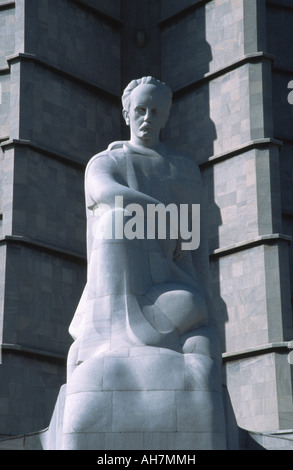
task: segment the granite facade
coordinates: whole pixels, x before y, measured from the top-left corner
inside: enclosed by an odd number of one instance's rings
[[[292,425],[292,383],[288,375],[288,366],[287,355],[274,352],[263,355],[257,355],[253,358],[243,358],[240,360],[232,361],[227,364],[227,384],[229,388],[237,390],[233,395],[232,403],[234,408],[238,410],[237,413],[239,425],[245,429],[249,429],[252,422],[255,429],[262,429],[265,421],[268,430],[284,429],[290,429]]]
[[[282,142],[279,155],[280,165],[280,177],[281,209],[283,232],[293,236],[293,227],[292,182],[292,147],[293,133],[292,129],[293,109],[292,105],[288,105],[288,84],[292,77],[292,58],[288,51],[288,45],[291,44],[292,32],[291,24],[293,17],[293,13],[290,2],[286,0],[281,0],[277,5],[273,2],[269,2],[267,10],[267,44],[268,50],[275,58],[272,72],[273,106],[274,136]],[[293,251],[293,247],[291,243],[287,257],[289,261],[291,293],[293,290],[292,261]]]
[[[1,234],[2,238],[5,234],[11,235],[12,231],[13,203],[13,178],[14,166],[13,151],[9,150],[4,154],[2,155],[1,166],[1,187],[2,191],[1,197],[2,219]]]
[[[227,383],[228,387],[235,390],[232,401],[233,407],[237,409],[238,422],[244,429],[250,427],[252,420],[256,429],[263,427],[263,421],[265,420],[269,429],[274,429],[279,428],[277,400],[275,368],[275,359],[274,354],[267,354],[267,355],[254,357],[231,362],[227,365]]]
[[[97,2],[18,1],[0,4],[0,23],[1,39],[0,77],[1,89],[0,120],[1,161],[0,214],[1,286],[0,290],[2,361],[0,370],[1,384],[1,406],[0,435],[15,435],[45,428],[50,419],[59,388],[65,380],[67,354],[71,341],[68,328],[86,281],[86,236],[84,198],[84,169],[91,156],[101,150],[120,135],[120,45],[119,18],[120,2],[113,2],[100,13]]]
[[[26,21],[27,25],[25,37],[26,51],[65,71],[72,73],[107,90],[115,92],[119,95],[120,91],[120,34],[118,28],[114,28],[105,21],[100,19],[99,15],[93,14],[93,10],[88,10],[79,5],[67,0],[61,2],[56,0],[45,1],[32,0],[26,3]],[[58,90],[52,89],[52,95],[60,102]],[[97,2],[86,2],[90,5],[97,7]],[[107,4],[112,4],[112,2],[100,2]],[[86,126],[91,125],[84,120]],[[90,124],[95,125],[92,119]]]
[[[55,360],[55,363],[51,363],[41,358],[36,357],[36,354],[27,355],[22,353],[17,353],[3,349],[1,369],[5,368],[5,376],[2,370],[0,376],[6,379],[1,382],[0,403],[1,435],[7,435],[7,429],[10,435],[20,435],[28,432],[28,429],[43,429],[45,423],[50,417],[49,408],[53,408],[56,398],[56,390],[65,378],[62,362]]]
[[[1,95],[0,102],[0,107],[1,111],[0,116],[0,120],[1,136],[8,136],[10,127],[9,124],[9,116],[7,112],[7,108],[8,110],[10,106],[10,79],[9,75],[1,75],[0,73],[0,97]]]
[[[292,165],[290,154],[292,109],[287,102],[289,74],[284,73],[284,68],[290,68],[284,43],[290,44],[289,27],[291,10],[286,14],[279,5],[254,0],[233,2],[219,0],[202,5],[197,9],[187,8],[176,21],[166,20],[162,32],[162,77],[170,80],[175,90],[173,111],[164,135],[172,144],[194,155],[202,169],[204,196],[207,203],[208,219],[207,230],[210,256],[211,292],[214,320],[220,335],[226,356],[224,374],[238,423],[247,429],[262,430],[279,429],[286,424],[282,420],[284,405],[287,411],[287,427],[292,426],[292,368],[288,363],[286,353],[282,355],[283,381],[285,376],[288,389],[287,400],[283,400],[277,390],[273,396],[268,395],[266,403],[255,405],[253,391],[245,396],[238,384],[248,387],[262,364],[271,357],[269,379],[259,373],[259,387],[267,387],[266,382],[278,384],[280,375],[276,376],[278,355],[275,351],[256,360],[257,348],[277,342],[282,344],[293,337],[290,277],[289,261],[292,257],[289,242],[292,231],[290,169]],[[251,358],[244,361],[240,351],[247,351]],[[240,366],[231,370],[230,363]],[[281,37],[276,40],[277,30]]]
[[[4,9],[0,11],[0,41],[1,45],[0,56],[0,69],[7,66],[6,59],[10,55],[14,54],[15,50],[15,14],[13,9]]]
[[[67,80],[59,76],[54,71],[50,71],[32,61],[27,61],[15,65],[20,66],[22,78],[21,83],[20,116],[20,125],[17,129],[17,135],[13,134],[11,128],[11,137],[20,138],[30,140],[54,151],[64,154],[85,164],[95,150],[104,148],[107,142],[120,133],[120,110],[116,103],[109,102],[105,97],[75,83],[68,84]],[[71,139],[73,134],[76,139]]]
[[[243,9],[242,0],[228,0],[220,2],[207,2],[206,7],[202,7],[192,10],[181,19],[168,23],[162,30],[162,75],[168,78],[168,82],[174,90],[202,77],[207,73],[213,72],[237,60],[244,54],[243,31]],[[180,10],[184,5],[180,1]],[[195,4],[197,2],[185,2]],[[217,23],[217,28],[213,27]],[[182,72],[184,67],[184,75]]]
[[[5,309],[6,313],[3,324],[3,342],[9,344],[29,345],[30,347],[46,351],[50,351],[61,356],[66,353],[71,341],[67,331],[69,322],[78,302],[81,292],[77,287],[81,285],[84,279],[84,266],[71,260],[65,260],[60,257],[29,245],[10,244],[7,248],[6,259],[6,270]]]
[[[275,342],[289,341],[292,335],[292,320],[290,316],[290,296],[288,296],[288,272],[284,268],[286,264],[286,241],[278,246],[259,246],[230,254],[213,260],[211,264],[211,269],[214,274],[212,286],[212,293],[215,303],[219,305],[217,311],[222,322],[222,343],[224,350],[230,353],[245,350],[250,350],[259,346]],[[220,290],[216,279],[218,274],[220,278]]]
[[[81,257],[85,255],[85,225],[83,172],[79,169],[43,155],[34,150],[24,147],[17,147],[14,153],[14,162],[15,166],[14,177],[14,200],[15,204],[13,230],[14,234],[45,242],[53,246],[71,250]],[[64,220],[64,224],[60,225],[60,220]]]

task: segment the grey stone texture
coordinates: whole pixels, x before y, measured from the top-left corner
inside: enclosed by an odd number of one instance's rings
[[[45,157],[38,151],[31,148],[17,147],[14,152],[14,198],[19,201],[15,210],[14,231],[19,235],[42,241],[64,249],[69,248],[82,256],[81,242],[86,236],[84,224],[84,200],[83,175],[80,167],[69,166],[54,159]],[[65,222],[64,226],[60,228],[60,222],[63,218]]]
[[[0,435],[15,435],[42,429],[48,424],[60,386],[64,382],[66,357],[71,340],[67,330],[86,278],[85,262],[85,222],[83,180],[85,164],[92,155],[120,133],[120,74],[115,72],[120,68],[120,39],[118,19],[112,22],[111,12],[118,14],[118,2],[113,3],[102,16],[97,11],[96,2],[78,6],[71,2],[21,1],[0,3],[2,45],[0,69],[1,93],[0,117],[1,163],[0,215],[1,285],[1,340],[2,346],[1,383],[1,414]],[[82,146],[76,145],[77,141],[83,142]],[[96,42],[97,47],[89,47]]]
[[[9,116],[7,112],[7,109],[9,109],[10,103],[10,84],[9,75],[6,75],[2,74],[4,75],[0,75],[0,84],[1,98],[0,103],[1,101],[0,110],[1,108],[0,117],[0,121],[2,137],[4,136],[8,136],[9,134]]]
[[[265,449],[268,450],[293,450],[293,437],[292,432],[288,431],[283,431],[272,433],[259,433],[255,432],[247,433],[246,440],[246,444],[248,449],[255,450]]]
[[[261,429],[265,420],[268,430],[280,429],[284,430],[291,429],[292,423],[292,411],[289,411],[292,403],[292,384],[285,378],[288,372],[288,363],[286,354],[282,354],[270,353],[271,354],[262,355],[229,362],[227,365],[227,383],[228,389],[237,390],[232,395],[232,404],[234,409],[237,409],[238,421],[243,429],[250,429],[252,421],[255,429]]]
[[[6,58],[11,55],[15,52],[15,15],[13,9],[4,9],[0,11],[0,32],[1,30],[0,37],[1,41],[0,62],[0,68],[7,67]]]
[[[61,388],[49,429],[41,437],[43,449],[89,450],[126,449],[145,450],[158,449],[177,450],[224,449],[226,438],[223,428],[222,394],[217,385],[216,374],[208,381],[206,371],[212,361],[206,357],[199,355],[187,355],[183,368],[181,354],[163,349],[152,348],[145,346],[122,351],[117,350],[93,357],[78,366],[66,386]],[[165,372],[174,369],[174,361],[175,367],[179,366],[173,379]],[[113,373],[121,368],[122,373]],[[191,383],[190,379],[195,379],[195,383]],[[68,409],[76,411],[68,413]]]
[[[59,76],[54,72],[46,69],[33,61],[25,60],[20,65],[15,58],[16,64],[11,66],[20,67],[23,90],[27,91],[20,97],[20,125],[16,129],[16,135],[11,131],[10,138],[19,138],[19,132],[22,139],[30,140],[50,149],[50,150],[70,155],[71,159],[86,163],[89,149],[100,147],[111,135],[119,133],[119,107],[108,100],[104,96],[92,90],[86,86],[82,87],[74,82],[67,86],[67,80]],[[79,141],[83,142],[82,146],[76,145]],[[76,138],[72,139],[73,134]]]
[[[67,324],[66,313],[75,306],[78,299],[78,292],[76,287],[83,279],[83,269],[71,260],[66,260],[45,252],[40,256],[41,249],[36,249],[32,246],[9,243],[7,248],[6,259],[10,261],[6,265],[6,276],[5,309],[10,313],[3,317],[3,342],[9,344],[29,345],[34,348],[55,353],[65,354],[70,340],[67,331]],[[37,271],[39,276],[34,276]]]
[[[12,451],[27,450],[38,450],[38,451],[42,450],[41,440],[40,437],[41,433],[37,432],[37,433],[28,434],[20,436],[0,440],[0,450],[8,450]]]
[[[26,20],[27,24],[26,35],[26,51],[49,62],[49,63],[66,71],[71,72],[86,80],[113,92],[120,93],[120,78],[119,73],[112,73],[120,68],[120,37],[118,29],[111,27],[97,16],[93,14],[93,10],[87,10],[69,1],[60,2],[55,0],[39,2],[35,0],[26,3]],[[86,118],[80,117],[87,129],[95,124],[94,118],[87,122]],[[53,88],[52,95],[60,106],[59,92]],[[97,8],[97,2],[86,2]],[[112,2],[100,2],[106,5],[113,6]],[[47,100],[51,102],[50,95]],[[81,112],[78,108],[77,115]]]
[[[1,176],[0,190],[1,264],[0,300],[3,342],[21,340],[23,344],[65,356],[69,343],[67,331],[84,279],[82,260],[85,251],[82,185],[84,167],[90,157],[124,135],[119,97],[122,88],[134,77],[152,75],[166,81],[174,89],[174,103],[171,116],[163,135],[167,144],[192,154],[200,165],[205,189],[204,194],[209,208],[208,239],[211,301],[214,307],[214,322],[221,338],[224,357],[223,374],[238,425],[262,433],[293,427],[292,367],[287,360],[286,342],[292,340],[293,247],[287,241],[293,236],[292,129],[293,107],[288,104],[288,83],[292,78],[292,0],[267,1],[263,0],[154,1],[147,7],[144,1],[93,1],[17,0],[13,8],[0,1],[0,31],[1,43],[0,68],[1,102],[0,106]],[[11,387],[0,387],[1,406],[0,435],[30,433],[47,426],[58,390],[63,381],[64,366],[48,355],[25,355],[16,347],[2,349],[1,383],[10,382]],[[39,394],[43,377],[52,377],[55,399],[40,396],[43,412],[35,411],[34,423],[24,412],[26,400]],[[276,446],[277,438],[260,433],[258,441],[264,446]],[[135,438],[141,446],[143,436],[136,432]],[[123,449],[123,436],[117,434],[116,438]],[[27,373],[17,374],[25,363]]]
[[[205,7],[181,16],[179,23],[166,22],[162,34],[162,73],[165,80],[170,76],[175,93],[175,105],[165,136],[173,145],[186,150],[193,148],[195,157],[201,165],[209,216],[208,235],[211,264],[211,295],[214,307],[215,321],[219,328],[223,350],[230,355],[225,361],[224,373],[238,424],[248,429],[267,430],[292,427],[292,369],[287,360],[288,353],[283,355],[283,381],[287,383],[289,399],[285,402],[279,391],[255,405],[253,392],[245,396],[238,384],[249,387],[255,375],[264,388],[269,379],[271,384],[280,382],[280,375],[276,375],[278,356],[272,351],[268,377],[261,374],[262,362],[254,360],[253,348],[275,341],[289,341],[292,336],[291,290],[288,257],[293,258],[286,238],[274,237],[275,242],[269,241],[272,234],[292,234],[289,180],[291,175],[288,147],[292,130],[292,109],[287,102],[289,74],[278,72],[278,63],[290,70],[285,47],[279,54],[275,48],[290,42],[281,21],[286,15],[279,7],[249,0],[238,2],[223,1],[207,2]],[[242,350],[250,351],[251,359],[247,359],[245,370],[237,368],[231,381],[233,358]],[[285,136],[288,142],[279,147],[272,138],[282,141]],[[273,64],[269,54],[277,54],[279,59]],[[287,422],[282,421],[284,405],[287,413]],[[177,116],[182,114],[186,117],[181,123]],[[282,38],[274,41],[277,31]],[[284,209],[284,201],[287,201],[287,215]],[[241,365],[244,360],[241,356],[237,363]],[[273,33],[269,27],[274,22]],[[278,11],[277,22],[274,11]],[[260,359],[266,361],[266,354]]]

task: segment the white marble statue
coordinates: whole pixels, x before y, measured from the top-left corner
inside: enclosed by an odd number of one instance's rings
[[[200,204],[200,172],[193,158],[165,146],[160,140],[160,132],[168,120],[172,97],[169,87],[150,76],[129,83],[122,97],[124,119],[130,130],[130,141],[113,142],[106,150],[94,156],[87,165],[85,176],[85,188],[87,219],[88,277],[83,294],[69,330],[74,340],[68,356],[67,383],[62,389],[47,436],[44,440],[43,448],[83,449],[225,449],[225,434],[219,361],[220,356],[216,338],[208,323],[208,310],[199,272],[192,260],[192,250],[183,246],[184,238],[179,230],[177,238],[172,231],[172,222],[166,217],[166,237],[160,237],[157,227],[151,234],[145,227],[154,227],[154,220],[147,208],[164,207],[178,208],[178,219],[181,215],[179,209],[184,205],[191,217],[193,207]]]

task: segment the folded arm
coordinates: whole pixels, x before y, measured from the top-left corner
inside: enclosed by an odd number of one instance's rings
[[[130,188],[127,183],[126,178],[123,177],[121,169],[118,165],[117,161],[110,156],[106,154],[93,160],[89,165],[86,172],[86,179],[85,183],[88,200],[88,205],[90,209],[101,203],[113,206],[115,202],[115,196],[122,196],[123,198],[124,206],[131,203],[140,204],[144,210],[148,204],[159,204],[159,201],[137,190]]]

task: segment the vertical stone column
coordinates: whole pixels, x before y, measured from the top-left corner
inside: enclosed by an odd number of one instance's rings
[[[65,380],[67,351],[71,342],[68,329],[86,278],[85,244],[84,170],[89,158],[103,148],[111,140],[120,136],[120,0],[103,7],[92,1],[18,0],[14,2],[0,2],[1,34],[5,43],[5,49],[0,59],[0,76],[2,102],[0,119],[1,163],[1,221],[0,256],[3,261],[1,267],[0,308],[2,347],[1,383],[0,402],[9,405],[0,407],[0,435],[34,432],[47,426],[60,386]]]
[[[292,393],[291,370],[287,360],[288,342],[292,337],[292,321],[288,259],[289,234],[283,229],[279,159],[282,146],[275,132],[276,115],[273,111],[272,56],[267,45],[266,19],[267,7],[265,1],[247,0],[217,1],[211,2],[185,2],[179,10],[172,4],[163,2],[162,37],[162,74],[175,90],[175,109],[166,132],[166,138],[171,140],[173,145],[194,154],[202,169],[204,193],[208,206],[208,239],[211,273],[211,296],[213,303],[214,321],[221,337],[225,368],[225,379],[238,423],[242,427],[261,431],[292,426]],[[288,377],[283,383],[283,392],[277,384],[279,375]],[[178,111],[186,118],[181,124],[175,117]],[[286,421],[283,410],[286,402]]]
[[[249,153],[240,150],[234,158],[221,166],[226,167],[226,175],[236,175],[236,204],[225,211],[220,201],[219,189],[222,192],[223,178],[219,179],[215,188],[216,200],[222,215],[222,226],[220,230],[220,246],[213,254],[213,259],[219,264],[220,280],[220,293],[226,307],[225,336],[226,350],[225,356],[227,385],[239,426],[258,431],[265,431],[292,427],[293,410],[292,401],[292,369],[288,363],[288,342],[292,337],[292,318],[288,258],[289,235],[283,230],[281,200],[280,171],[279,165],[281,142],[275,138],[274,127],[272,80],[273,57],[268,53],[266,33],[266,2],[250,0],[243,3],[244,53],[248,61],[248,84],[246,100],[248,104],[248,133],[250,141]],[[239,222],[238,229],[230,225],[232,212]],[[233,230],[233,240],[224,239]],[[239,184],[242,178],[244,184],[241,190]],[[245,167],[240,166],[245,159],[247,163]]]

